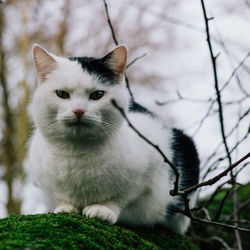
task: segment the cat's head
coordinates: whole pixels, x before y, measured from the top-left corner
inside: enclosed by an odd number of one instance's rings
[[[67,140],[91,142],[97,142],[109,136],[116,131],[121,124],[123,118],[110,101],[113,99],[126,111],[128,108],[129,97],[123,80],[123,76],[126,65],[127,53],[126,47],[122,45],[115,48],[105,56],[101,58],[83,57],[76,57],[68,58],[58,57],[50,53],[40,46],[35,44],[33,47],[33,55],[39,81],[39,84],[34,94],[30,107],[30,112],[35,124],[44,136],[51,140]]]

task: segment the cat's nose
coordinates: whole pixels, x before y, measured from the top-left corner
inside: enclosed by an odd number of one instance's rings
[[[76,118],[81,118],[83,115],[85,111],[82,109],[75,109],[74,111],[73,109],[73,113],[78,117]]]

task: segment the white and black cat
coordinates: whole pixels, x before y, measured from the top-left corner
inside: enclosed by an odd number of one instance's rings
[[[63,58],[55,56],[38,45],[33,45],[33,54],[39,80],[39,85],[35,92],[30,105],[30,113],[35,125],[35,130],[30,142],[26,166],[28,175],[39,185],[45,194],[49,211],[60,212],[77,212],[92,218],[98,218],[113,223],[123,223],[136,226],[162,224],[179,233],[185,233],[190,221],[184,215],[175,213],[175,208],[183,208],[183,201],[178,197],[172,197],[168,192],[173,187],[174,175],[170,168],[155,149],[141,138],[132,130],[116,108],[110,103],[113,98],[124,111],[132,123],[137,129],[154,143],[158,145],[181,173],[180,184],[180,189],[190,187],[198,182],[199,170],[199,160],[193,141],[179,130],[170,128],[159,118],[154,114],[135,102],[131,102],[123,80],[123,74],[126,66],[127,50],[125,46],[119,46],[102,58],[82,57]],[[195,202],[195,192],[190,196],[193,206]]]

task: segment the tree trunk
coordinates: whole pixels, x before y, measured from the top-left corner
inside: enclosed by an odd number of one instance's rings
[[[4,25],[4,19],[3,6],[0,6],[0,85],[2,88],[2,98],[1,98],[3,110],[4,131],[3,136],[2,151],[1,149],[2,154],[1,156],[3,165],[6,169],[5,176],[5,180],[7,184],[8,190],[7,205],[7,210],[8,214],[18,213],[19,209],[14,200],[13,195],[13,187],[14,171],[16,160],[16,155],[13,142],[14,138],[14,131],[13,116],[9,104],[9,94],[7,86],[6,73],[7,73],[6,64],[6,60],[2,41]]]

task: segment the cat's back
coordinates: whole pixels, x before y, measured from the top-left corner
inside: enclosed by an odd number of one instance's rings
[[[166,126],[166,123],[149,110],[139,104],[133,102],[130,107],[129,117],[131,121],[135,128],[154,144],[159,146],[160,148],[170,160],[176,167],[181,174],[180,183],[180,188],[184,189],[194,185],[198,183],[199,175],[199,159],[197,150],[192,138],[187,135],[181,130],[174,128]]]
[[[155,114],[136,102],[131,102],[128,114],[128,117],[131,122],[131,123],[138,131],[140,133],[148,139],[151,140],[152,143],[157,144],[162,147],[163,152],[164,151],[170,151],[168,150],[171,145],[170,143],[172,135],[172,129],[167,126],[164,120],[163,120]],[[151,144],[150,147],[152,147]]]

